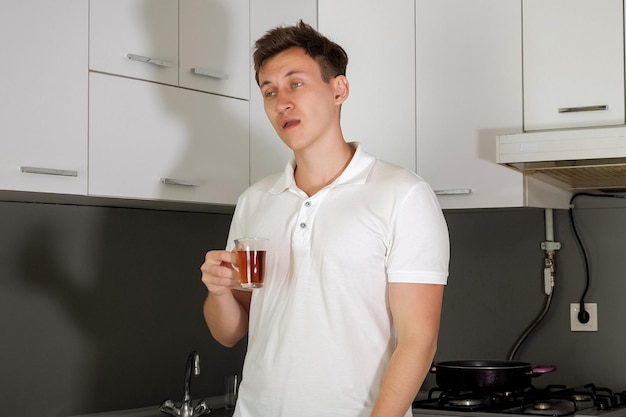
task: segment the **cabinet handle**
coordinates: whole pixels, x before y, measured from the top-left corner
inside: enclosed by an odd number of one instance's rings
[[[471,194],[472,190],[470,189],[445,189],[441,190],[434,190],[435,195],[466,195]]]
[[[148,57],[129,53],[130,54],[126,54],[126,57],[131,60],[142,62],[144,62],[163,67],[170,67],[174,65],[171,62],[167,61]]]
[[[22,173],[36,174],[51,175],[63,176],[72,177],[78,177],[78,172],[73,170],[68,170],[48,168],[21,166],[20,169]]]
[[[559,108],[558,111],[560,113],[587,112],[592,111],[603,111],[608,110],[608,105],[594,105],[592,106],[569,107],[561,108]]]
[[[171,178],[161,178],[160,180],[162,184],[190,187],[199,187],[203,184],[202,183],[201,181],[195,181],[183,180]]]
[[[205,76],[212,78],[215,78],[227,80],[228,78],[228,74],[220,71],[208,68],[196,67],[198,68],[191,68],[191,71],[195,74]]]

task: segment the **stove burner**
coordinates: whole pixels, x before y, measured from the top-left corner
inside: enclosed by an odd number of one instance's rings
[[[569,388],[564,385],[550,385],[539,389],[532,386],[516,391],[509,391],[482,389],[462,391],[446,390],[436,387],[429,391],[428,399],[415,401],[413,405],[414,415],[425,414],[430,415],[472,417],[471,413],[484,412],[490,413],[490,417],[512,417],[516,415],[527,415],[531,417],[579,417],[583,416],[610,417],[626,417],[626,391],[620,392],[614,392],[606,388],[600,388],[589,384],[582,388]]]
[[[548,410],[552,409],[552,404],[548,402],[544,401],[539,401],[534,403],[533,408],[537,410]]]
[[[454,398],[449,400],[448,403],[449,404],[453,406],[468,407],[483,405],[485,404],[485,399],[483,398],[473,398],[469,397],[471,398]]]

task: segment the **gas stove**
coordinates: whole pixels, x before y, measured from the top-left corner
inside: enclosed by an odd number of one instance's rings
[[[512,415],[528,415],[538,417],[565,417],[569,416],[580,417],[626,417],[626,391],[616,392],[608,388],[596,387],[593,383],[581,387],[571,388],[559,385],[550,385],[544,388],[531,387],[514,392],[504,391],[483,390],[469,391],[454,391],[435,388],[430,390],[426,399],[416,400],[413,404],[413,416],[429,416],[501,417],[512,417]]]

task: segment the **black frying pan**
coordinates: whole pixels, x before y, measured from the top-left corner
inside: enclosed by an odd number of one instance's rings
[[[453,390],[464,390],[497,389],[511,391],[522,389],[530,386],[533,378],[556,370],[555,366],[534,366],[530,363],[515,361],[481,360],[465,360],[461,361],[450,361],[434,363],[429,372],[436,374],[436,383],[439,388]]]

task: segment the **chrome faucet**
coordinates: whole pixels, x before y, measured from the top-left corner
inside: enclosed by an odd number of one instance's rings
[[[170,400],[166,400],[161,406],[159,411],[177,417],[196,417],[210,413],[211,411],[204,400],[200,401],[194,408],[191,403],[191,397],[190,393],[191,377],[196,376],[200,374],[199,355],[197,351],[192,351],[189,356],[187,362],[185,378],[184,393],[183,399],[179,408]]]

